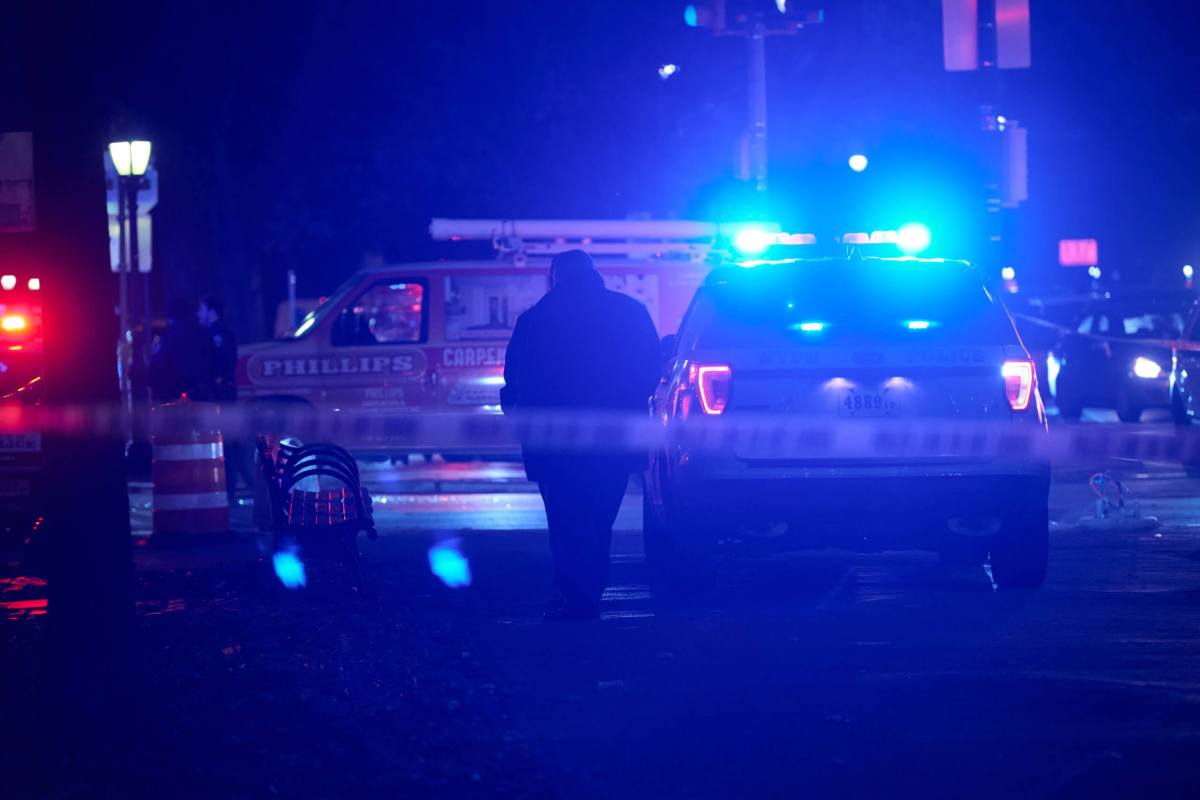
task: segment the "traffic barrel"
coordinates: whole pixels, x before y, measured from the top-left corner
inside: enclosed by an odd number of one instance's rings
[[[214,533],[229,531],[229,509],[222,435],[215,424],[217,407],[211,404],[191,402],[186,396],[177,401],[164,404],[153,409],[153,467],[153,533]]]

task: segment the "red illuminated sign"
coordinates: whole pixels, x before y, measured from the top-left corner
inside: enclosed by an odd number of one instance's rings
[[[1098,264],[1098,244],[1096,239],[1082,239],[1078,240],[1059,240],[1059,265],[1066,267],[1086,267]]]

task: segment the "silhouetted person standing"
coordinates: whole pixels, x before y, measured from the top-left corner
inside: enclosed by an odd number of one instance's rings
[[[167,402],[177,400],[185,393],[191,398],[208,390],[209,373],[207,348],[204,335],[189,303],[183,300],[174,300],[169,305],[166,331],[155,341],[150,361],[150,377],[152,391],[156,402]]]
[[[218,403],[224,406],[231,406],[237,402],[236,371],[238,356],[238,346],[236,335],[223,319],[223,305],[219,299],[207,295],[199,301],[197,312],[197,318],[202,330],[205,352],[204,359],[207,369],[207,379],[202,390],[195,399]],[[224,449],[227,489],[230,501],[234,503],[239,474],[247,486],[253,487],[255,481],[253,471],[253,449],[234,435],[225,435],[224,440]]]
[[[505,413],[570,412],[585,418],[588,412],[646,414],[648,399],[659,379],[658,338],[647,308],[631,297],[606,289],[590,257],[580,249],[559,253],[551,263],[551,291],[518,318],[507,351],[501,400]],[[631,472],[645,468],[644,454],[585,451],[564,447],[534,448],[526,444],[523,453],[527,476],[538,483],[546,509],[557,590],[547,611],[547,619],[586,619],[598,616],[600,598],[606,585],[612,530]]]

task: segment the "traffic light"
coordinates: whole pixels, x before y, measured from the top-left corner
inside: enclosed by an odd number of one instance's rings
[[[823,22],[825,12],[801,0],[710,0],[707,2],[688,4],[684,12],[685,23],[690,27],[708,28],[716,32],[742,32],[760,25],[773,32],[793,31],[807,25]]]
[[[768,30],[775,31],[793,30],[811,24],[823,23],[824,13],[822,9],[814,7],[812,0],[727,0],[725,12],[727,24],[732,28],[749,28],[761,24]]]
[[[725,0],[709,0],[709,2],[695,3],[687,5],[684,12],[685,23],[690,27],[708,28],[718,32],[725,29]]]

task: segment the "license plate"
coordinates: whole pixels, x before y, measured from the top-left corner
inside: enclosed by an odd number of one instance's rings
[[[0,498],[23,498],[31,496],[32,492],[32,486],[30,481],[24,480],[14,480],[4,479],[0,481]]]
[[[0,434],[0,453],[37,453],[41,451],[41,438],[40,433],[26,433],[24,434]]]
[[[840,391],[838,396],[839,406],[839,416],[859,418],[874,417],[890,417],[899,414],[899,404],[896,396],[886,389],[878,391],[863,391],[855,389],[849,389]]]

